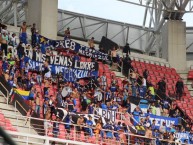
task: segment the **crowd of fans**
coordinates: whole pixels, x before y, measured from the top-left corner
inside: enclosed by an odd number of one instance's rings
[[[0,53],[3,62],[2,67],[2,72],[6,81],[14,88],[28,91],[30,92],[26,102],[28,103],[31,108],[28,113],[29,116],[34,112],[42,119],[58,121],[51,125],[46,123],[44,128],[53,128],[53,133],[54,137],[59,137],[59,125],[61,121],[65,123],[79,125],[75,128],[77,132],[84,131],[86,137],[95,135],[96,138],[101,140],[106,139],[109,141],[114,138],[118,141],[123,142],[122,137],[120,132],[125,133],[133,133],[132,129],[133,123],[135,127],[136,133],[146,137],[147,139],[137,138],[134,139],[136,145],[143,143],[147,144],[151,144],[151,139],[148,138],[157,138],[156,144],[169,144],[168,141],[175,141],[175,132],[189,132],[193,137],[192,125],[190,120],[186,119],[186,124],[183,126],[175,126],[172,124],[168,129],[165,122],[158,128],[156,126],[156,120],[150,121],[150,114],[176,118],[180,117],[184,117],[181,111],[177,107],[175,103],[169,99],[170,97],[166,95],[166,83],[164,78],[158,82],[157,86],[153,86],[148,80],[148,71],[144,70],[143,76],[139,76],[136,70],[132,67],[131,62],[132,62],[129,56],[130,52],[129,44],[126,45],[124,49],[125,57],[121,58],[117,55],[117,51],[115,48],[111,51],[112,65],[112,69],[117,71],[117,62],[122,68],[122,73],[126,76],[122,81],[122,87],[119,86],[117,79],[113,74],[111,77],[111,83],[108,84],[105,72],[97,78],[94,78],[81,79],[76,82],[67,82],[61,74],[54,76],[48,68],[48,62],[44,62],[44,71],[41,72],[31,71],[28,63],[24,63],[25,49],[27,47],[33,50],[34,54],[38,51],[51,56],[52,52],[47,50],[38,44],[38,31],[34,23],[32,27],[24,22],[20,31],[20,43],[17,45],[15,33],[10,34],[6,26],[0,23],[0,29],[1,33],[0,42],[1,42]],[[123,114],[124,121],[112,122],[108,120],[105,125],[100,117],[96,122],[95,126],[91,115],[89,115],[87,120],[82,116],[77,114],[94,114],[96,108],[101,108],[105,110],[114,110]],[[137,105],[133,111],[131,100],[134,99],[146,99],[149,104],[149,108],[147,108],[147,112],[145,112]],[[176,85],[176,95],[177,99],[181,99],[183,92],[183,83],[180,78]],[[83,82],[89,82],[92,79],[95,85],[85,89],[80,88]],[[28,43],[26,31],[28,27],[31,27],[31,44]],[[88,44],[90,48],[95,49],[94,38],[92,37]],[[65,29],[65,37],[70,38],[70,28]],[[71,125],[65,125],[65,129],[70,133]],[[75,54],[71,55],[71,60],[81,56]],[[13,56],[14,49],[17,49],[17,56]],[[161,114],[158,114],[157,110],[161,110]],[[160,139],[164,139],[165,141],[160,142]],[[139,117],[145,114],[147,115],[144,117]],[[161,96],[157,97],[156,92]],[[193,144],[193,139],[189,141]],[[116,119],[120,119],[118,115]],[[128,140],[128,135],[125,136]]]

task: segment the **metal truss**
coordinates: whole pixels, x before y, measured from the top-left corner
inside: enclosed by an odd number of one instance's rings
[[[74,38],[86,41],[92,37],[94,37],[96,42],[100,42],[101,38],[104,36],[110,39],[115,42],[119,45],[123,46],[127,43],[130,43],[131,47],[134,48],[138,48],[138,50],[140,50],[144,51],[145,46],[146,38],[147,33],[152,32],[154,31],[152,30],[154,29],[141,26],[125,23],[95,17],[87,15],[83,15],[78,13],[71,12],[63,10],[58,10],[58,34],[62,36],[64,35],[64,30],[68,27],[70,27],[71,33],[72,38]]]
[[[168,19],[177,20],[183,19],[184,14],[193,12],[193,0],[117,0],[126,4],[135,5],[144,8],[144,15],[143,22],[141,26],[109,20],[81,14],[76,13],[63,10],[58,10],[58,35],[64,36],[64,30],[68,27],[70,27],[71,33],[72,38],[74,38],[86,41],[92,37],[95,37],[95,42],[100,42],[101,38],[104,36],[110,39],[123,47],[126,43],[130,43],[132,48],[138,49],[144,52],[148,53],[152,51],[156,51],[158,55],[161,48],[161,38],[160,34],[162,27]],[[17,25],[24,21],[26,13],[27,5],[27,0],[0,0],[0,16],[4,23],[12,24]]]
[[[19,24],[23,21],[25,20],[25,10],[27,2],[26,0],[0,0],[0,18],[2,19],[3,23],[5,23],[17,26]]]
[[[192,13],[193,7],[193,0],[116,0],[119,1],[130,4],[140,6],[145,8],[143,24],[142,24],[144,27],[148,25],[147,23],[149,23],[149,28],[153,28],[153,32],[149,32],[148,39],[147,37],[148,43],[146,43],[145,51],[148,53],[153,50],[157,52],[157,56],[159,56],[159,54],[161,43],[160,31],[166,20],[170,19],[175,20],[182,20],[185,13]],[[147,17],[149,14],[149,19],[147,19]]]

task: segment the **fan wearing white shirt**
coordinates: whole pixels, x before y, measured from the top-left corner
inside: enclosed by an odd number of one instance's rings
[[[95,91],[94,96],[97,102],[101,102],[103,98],[102,94],[99,88]]]
[[[107,79],[104,72],[103,73],[103,74],[100,79],[101,79],[101,86],[105,91],[107,83]]]
[[[16,39],[16,34],[14,32],[10,37],[10,45],[14,47],[17,46]]]
[[[24,73],[27,74],[28,74],[29,70],[29,66],[28,62],[26,62],[25,67]]]

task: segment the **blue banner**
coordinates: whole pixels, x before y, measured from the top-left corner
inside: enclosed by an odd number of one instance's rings
[[[151,124],[152,124],[154,119],[156,122],[155,126],[157,127],[155,128],[159,128],[162,124],[164,121],[166,123],[166,127],[168,128],[172,125],[171,124],[175,125],[179,125],[179,118],[174,118],[168,117],[160,116],[149,114],[145,114],[145,116],[149,115],[150,117]]]
[[[182,143],[185,143],[186,140],[189,145],[190,141],[190,136],[188,132],[178,132],[180,133],[175,133],[175,138],[180,139]]]
[[[69,49],[75,52],[80,54],[91,58],[95,58],[101,60],[108,60],[108,54],[104,53],[101,52],[90,48],[86,46],[80,44],[70,39],[66,38],[63,39],[65,40],[51,40],[43,36],[39,35],[39,44],[43,44],[47,46],[52,46],[54,48]]]
[[[88,77],[94,77],[92,76],[97,77],[98,75],[98,71],[96,71],[85,69],[86,70],[82,69],[78,69],[64,66],[51,64],[50,63],[49,68],[51,71],[51,73],[56,75],[57,74],[62,73],[64,77],[65,80],[71,82],[75,82],[76,80],[76,79]],[[29,64],[29,69],[32,70],[38,71],[42,71],[44,70],[43,63],[44,62],[41,62],[35,61],[29,58],[30,57],[25,57],[24,60],[25,64],[27,61]]]

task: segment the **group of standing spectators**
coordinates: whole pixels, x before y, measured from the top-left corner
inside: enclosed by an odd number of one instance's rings
[[[34,54],[36,50],[43,52],[39,46],[37,38],[38,32],[34,23],[32,27],[25,23],[21,26],[20,43],[12,43],[12,48],[7,52],[9,41],[13,40],[9,38],[7,28],[1,24],[1,50],[4,54],[2,70],[5,78],[9,85],[16,89],[21,89],[31,92],[27,100],[31,108],[28,112],[34,112],[41,118],[49,120],[58,121],[51,125],[45,123],[45,127],[53,128],[54,137],[59,137],[59,126],[60,122],[68,123],[64,126],[68,133],[72,130],[72,126],[68,124],[74,124],[78,125],[76,128],[77,134],[83,131],[86,137],[96,135],[96,138],[105,138],[110,141],[114,138],[118,141],[121,141],[120,133],[116,133],[120,131],[127,133],[131,133],[130,127],[135,122],[130,118],[146,113],[157,115],[156,108],[161,108],[163,116],[177,117],[181,116],[180,111],[176,108],[173,105],[167,98],[166,93],[166,85],[165,78],[158,82],[157,93],[163,100],[156,99],[155,87],[147,81],[148,77],[148,70],[144,71],[143,76],[139,76],[136,70],[132,67],[131,62],[132,62],[129,56],[130,52],[130,48],[128,44],[124,47],[123,52],[127,54],[121,61],[123,68],[123,73],[126,77],[122,82],[123,90],[121,90],[116,77],[112,75],[110,84],[107,83],[107,79],[105,73],[96,79],[94,79],[95,86],[83,90],[80,88],[81,80],[74,82],[67,82],[62,74],[57,75],[57,80],[53,82],[53,76],[48,68],[49,62],[44,62],[44,71],[40,72],[31,72],[28,63],[24,63],[23,58],[25,56],[24,47],[32,47]],[[94,126],[92,115],[85,119],[83,116],[75,114],[71,115],[68,113],[85,113],[94,114],[95,108],[100,108],[106,110],[114,110],[117,112],[123,112],[130,117],[126,118],[124,123],[118,122],[111,122],[109,119],[104,125],[101,118],[97,119]],[[144,119],[139,120],[136,126],[146,126],[144,130],[145,131],[144,135],[149,138],[158,136],[158,132],[162,135],[168,131],[164,131],[164,126],[157,129],[153,128],[156,122],[150,123],[148,116]],[[140,107],[138,105],[132,112],[131,107],[132,104],[130,100],[134,98],[148,99],[151,107],[146,112],[142,112]],[[117,70],[118,59],[117,51],[114,47],[111,52],[112,64],[113,69]],[[176,85],[176,93],[178,98],[180,99],[183,93],[183,83],[180,78]],[[31,27],[32,38],[32,42],[31,46],[28,44],[26,31],[28,27]],[[18,49],[18,56],[16,57],[9,55],[13,49]],[[88,43],[90,48],[94,48],[94,38],[91,38]],[[65,37],[70,38],[70,27],[65,32]],[[144,141],[136,140],[135,144],[139,144]],[[76,103],[80,101],[80,106]],[[159,102],[156,106],[155,102]],[[187,127],[185,131],[191,127]],[[148,127],[147,123],[151,124]]]

